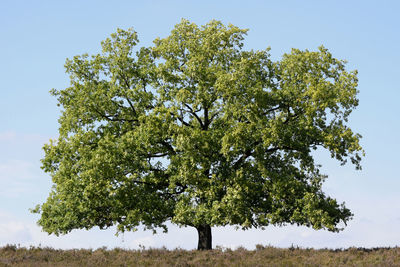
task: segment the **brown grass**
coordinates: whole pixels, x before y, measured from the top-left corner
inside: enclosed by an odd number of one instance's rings
[[[351,248],[342,250],[314,249],[290,248],[286,249],[257,245],[255,250],[248,250],[241,248],[234,250],[218,248],[210,251],[199,251],[193,250],[189,251],[180,249],[172,250],[162,249],[128,250],[116,248],[112,249],[101,248],[96,250],[84,249],[60,250],[51,248],[33,247],[27,248],[8,245],[0,249],[0,266],[93,266],[97,267],[106,266],[245,266],[369,266],[400,266],[400,248],[376,248],[372,249],[358,248]]]

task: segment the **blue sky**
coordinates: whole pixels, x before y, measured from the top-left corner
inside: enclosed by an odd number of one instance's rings
[[[400,211],[399,138],[400,122],[398,109],[400,66],[400,56],[399,51],[400,1],[297,1],[189,1],[17,1],[5,0],[0,2],[0,208],[0,246],[10,243],[26,246],[38,244],[60,248],[95,248],[103,246],[113,247],[138,248],[139,244],[155,247],[194,249],[197,243],[197,233],[194,229],[171,226],[169,234],[156,234],[140,231],[115,237],[115,229],[105,230],[75,231],[63,237],[47,236],[35,223],[39,216],[28,213],[28,209],[46,200],[51,184],[50,177],[40,170],[40,159],[44,156],[41,148],[49,139],[57,137],[59,110],[56,99],[48,93],[51,88],[61,89],[67,87],[69,81],[63,67],[65,59],[87,52],[91,54],[99,51],[101,41],[118,28],[133,27],[138,33],[142,46],[150,45],[155,38],[167,36],[171,29],[184,18],[201,25],[213,19],[250,29],[245,41],[245,49],[263,49],[270,46],[272,58],[278,59],[292,48],[315,50],[322,44],[331,51],[336,58],[348,60],[348,70],[359,70],[359,92],[360,105],[352,114],[349,123],[353,130],[363,135],[362,144],[366,152],[362,171],[356,171],[353,166],[341,166],[324,151],[316,153],[317,162],[323,165],[322,170],[330,176],[324,186],[327,193],[345,203],[356,215],[343,232],[337,233],[310,230],[304,227],[269,227],[265,230],[236,231],[233,227],[213,228],[213,244],[228,247],[242,246],[252,249],[258,244],[288,247],[292,244],[304,247],[327,247],[336,248],[354,246],[372,247],[400,245]]]

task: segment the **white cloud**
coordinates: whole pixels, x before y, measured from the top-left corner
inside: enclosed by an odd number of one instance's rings
[[[131,244],[133,249],[138,249],[142,247],[140,246],[145,246],[143,247],[147,248],[151,247],[155,245],[155,241],[153,237],[149,236],[146,237],[138,238],[132,241]]]
[[[23,244],[32,241],[32,239],[29,227],[25,224],[21,222],[15,221],[10,221],[6,222],[0,222],[0,244]]]
[[[20,244],[28,242],[32,240],[29,227],[24,223],[16,219],[15,217],[8,213],[0,210],[0,245],[11,244]]]

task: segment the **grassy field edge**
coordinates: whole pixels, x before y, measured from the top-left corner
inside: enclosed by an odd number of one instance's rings
[[[249,250],[242,248],[232,250],[228,248],[219,248],[209,251],[185,250],[181,249],[169,250],[165,248],[154,248],[135,250],[131,250],[119,248],[109,249],[105,247],[97,249],[73,249],[65,250],[46,247],[20,247],[16,245],[7,245],[0,248],[0,266],[127,266],[400,266],[400,247],[367,248],[325,249],[301,248],[297,247],[285,248],[278,248],[270,246],[257,245],[255,250]]]

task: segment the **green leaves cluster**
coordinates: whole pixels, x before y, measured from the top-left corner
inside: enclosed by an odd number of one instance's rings
[[[49,233],[65,233],[77,228],[107,227],[117,225],[119,231],[133,230],[142,223],[147,229],[166,228],[165,222],[169,220],[176,224],[187,226],[209,225],[213,226],[232,225],[247,228],[290,223],[338,232],[341,221],[345,223],[353,216],[346,207],[323,193],[321,187],[324,178],[314,161],[312,150],[320,147],[329,150],[332,156],[344,164],[349,159],[358,169],[363,151],[359,143],[360,135],[353,132],[346,124],[349,115],[357,105],[357,73],[346,71],[344,61],[335,59],[327,49],[321,47],[315,52],[294,49],[277,61],[271,61],[268,49],[260,51],[243,51],[243,41],[247,31],[214,20],[201,27],[182,19],[167,38],[155,39],[154,46],[137,49],[137,34],[132,30],[120,30],[102,43],[102,53],[90,57],[86,54],[67,60],[65,66],[71,81],[70,87],[52,91],[63,109],[60,119],[59,137],[44,146],[43,170],[51,175],[54,185],[47,201],[33,210],[42,215],[38,223]]]

